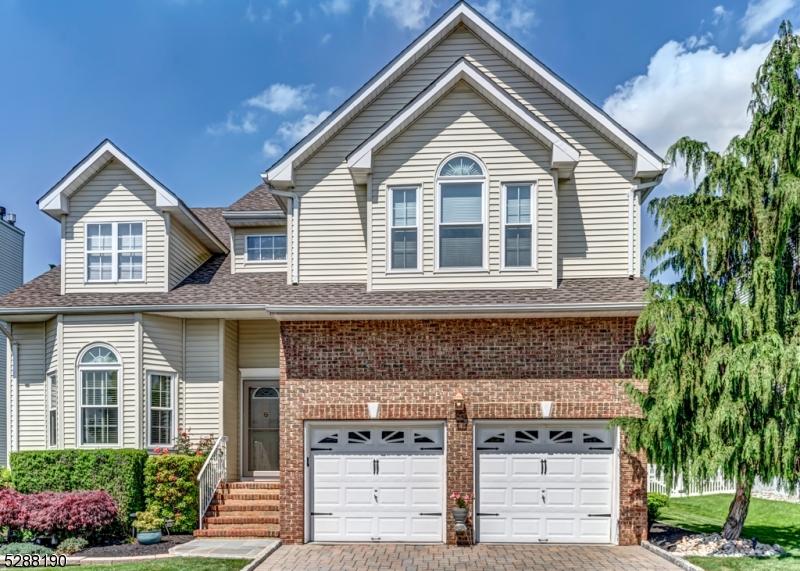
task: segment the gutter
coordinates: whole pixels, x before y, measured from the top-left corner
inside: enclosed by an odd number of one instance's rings
[[[631,280],[634,276],[634,255],[634,246],[635,242],[634,229],[635,205],[636,193],[656,187],[661,183],[664,175],[660,174],[652,181],[632,186],[629,193],[628,218],[628,275]],[[639,240],[638,241],[641,249],[641,227],[642,223],[640,214],[639,219],[639,224],[637,227]]]
[[[294,192],[274,189],[271,185],[266,172],[261,174],[269,192],[275,195],[291,199],[292,203],[292,267],[291,280],[293,285],[299,284],[299,204],[300,200],[298,195]]]
[[[15,308],[0,308],[0,315],[31,315],[64,314],[105,313],[125,313],[148,312],[179,311],[263,311],[265,308],[264,304],[227,304],[206,305],[172,304],[166,305],[88,306],[53,307]]]

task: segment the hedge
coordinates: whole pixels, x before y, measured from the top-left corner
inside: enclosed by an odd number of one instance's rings
[[[100,490],[108,492],[119,507],[118,520],[123,526],[130,526],[129,514],[144,510],[144,469],[148,454],[146,450],[128,449],[98,449],[94,450],[56,450],[11,452],[10,463],[14,488],[24,494],[29,494],[48,491],[58,492]]]
[[[167,519],[174,519],[173,532],[190,532],[198,528],[199,490],[197,478],[207,456],[167,454],[153,456],[147,459],[144,470],[145,493],[148,507],[155,505],[159,507],[161,516]]]

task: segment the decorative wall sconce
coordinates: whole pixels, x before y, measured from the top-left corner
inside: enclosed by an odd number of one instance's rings
[[[455,396],[454,403],[455,407],[455,411],[460,412],[464,412],[466,409],[464,399],[462,392],[458,390]]]
[[[551,414],[551,411],[553,403],[552,401],[542,401],[540,403],[542,415],[543,418],[550,418]]]

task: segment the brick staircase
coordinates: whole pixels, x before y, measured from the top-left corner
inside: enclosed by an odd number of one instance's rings
[[[194,531],[194,537],[205,538],[280,538],[279,509],[280,482],[237,482],[221,484],[214,496],[208,510],[203,519],[203,529]]]

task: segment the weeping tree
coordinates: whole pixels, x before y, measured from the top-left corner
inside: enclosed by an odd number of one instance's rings
[[[700,481],[720,474],[736,483],[736,491],[721,533],[727,539],[739,538],[748,511],[753,480],[779,478],[794,488],[800,479],[800,205],[800,39],[785,21],[767,58],[756,74],[749,111],[753,122],[745,135],[733,138],[724,152],[714,152],[707,144],[683,137],[668,150],[669,162],[686,161],[686,177],[693,178],[695,189],[691,194],[654,200],[648,207],[663,235],[645,252],[646,262],[654,264],[646,306],[637,323],[637,343],[622,361],[632,367],[634,379],[647,380],[646,390],[630,383],[625,387],[644,415],[640,418],[621,418],[615,422],[628,433],[632,449],[644,449],[671,486],[679,474],[687,481]],[[678,276],[674,283],[659,283],[655,280],[668,271]]]

